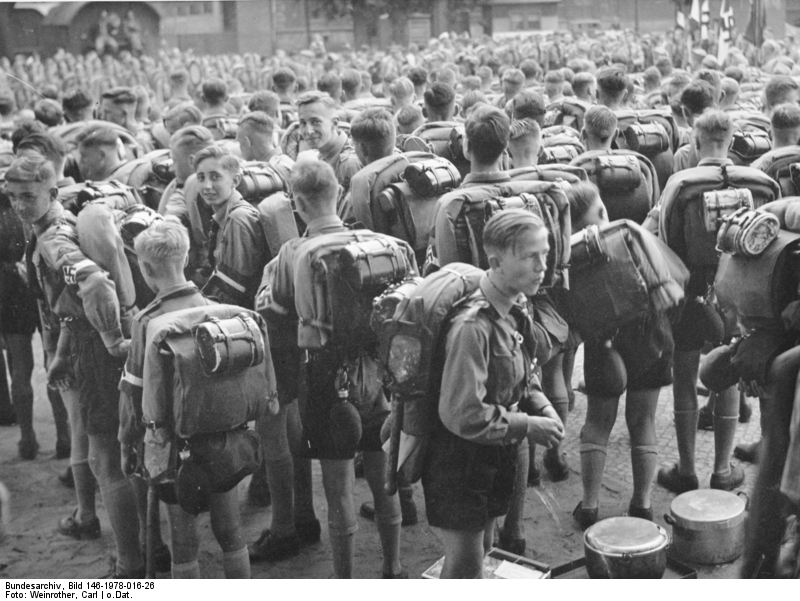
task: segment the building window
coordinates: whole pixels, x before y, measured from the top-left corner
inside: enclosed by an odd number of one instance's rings
[[[213,3],[211,2],[203,2],[203,10],[204,14],[213,14]]]
[[[509,13],[510,31],[518,31],[541,30],[541,17],[540,13],[533,11],[529,12],[515,12]]]
[[[228,31],[235,31],[237,28],[237,21],[236,2],[230,1],[224,1],[221,3],[222,7],[223,30]]]
[[[201,14],[201,8],[198,4],[193,2],[194,3],[190,3],[189,9],[189,13],[192,15],[197,15]]]

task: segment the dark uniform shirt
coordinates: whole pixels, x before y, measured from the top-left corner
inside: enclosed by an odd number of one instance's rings
[[[160,290],[154,301],[133,317],[132,325],[131,344],[120,384],[119,416],[120,424],[118,439],[122,444],[135,444],[143,439],[145,428],[142,422],[142,397],[147,325],[156,317],[174,311],[208,305],[209,301],[204,297],[192,282]]]

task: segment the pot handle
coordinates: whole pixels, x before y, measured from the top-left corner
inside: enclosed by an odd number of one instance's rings
[[[664,521],[668,524],[674,527],[676,525],[676,521],[672,515],[667,513],[668,514],[664,514]]]
[[[737,491],[736,495],[744,499],[745,503],[745,511],[749,510],[750,501],[749,497],[745,491]]]

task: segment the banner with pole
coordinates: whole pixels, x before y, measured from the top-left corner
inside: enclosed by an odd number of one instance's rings
[[[728,0],[723,0],[720,9],[720,29],[718,45],[718,53],[717,58],[721,65],[725,63],[729,49],[733,42],[732,37],[733,29],[735,25],[735,21],[733,13],[733,9]]]

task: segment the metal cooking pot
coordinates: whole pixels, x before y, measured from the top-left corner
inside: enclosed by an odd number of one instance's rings
[[[711,489],[688,491],[680,495],[672,501],[669,514],[665,514],[664,520],[672,526],[672,553],[683,561],[705,565],[717,565],[733,561],[742,554],[744,546],[744,522],[747,502],[741,498],[745,493],[734,494],[729,492]]]
[[[629,517],[613,517],[598,522],[586,530],[584,537],[584,546],[587,571],[591,579],[625,579],[642,578],[661,579],[666,569],[666,550],[669,544],[668,534],[663,527],[644,519]]]

